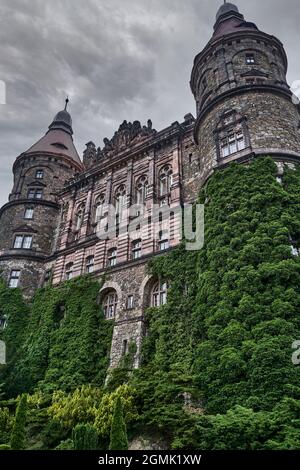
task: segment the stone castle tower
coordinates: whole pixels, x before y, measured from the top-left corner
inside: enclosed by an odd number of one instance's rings
[[[139,365],[139,353],[144,330],[144,311],[151,305],[155,307],[167,302],[168,281],[150,277],[147,268],[149,259],[167,252],[180,244],[180,239],[175,236],[177,221],[174,215],[176,208],[196,200],[199,190],[216,170],[233,162],[246,163],[260,155],[271,155],[278,164],[278,178],[283,170],[283,163],[294,165],[300,162],[299,113],[286,80],[287,58],[281,42],[273,36],[261,32],[254,23],[246,21],[235,5],[226,2],[218,11],[212,38],[204,49],[195,59],[191,79],[191,88],[196,101],[197,117],[187,114],[182,122],[175,122],[161,132],[153,129],[151,120],[143,127],[138,120],[132,123],[124,121],[111,139],[105,138],[103,148],[97,147],[94,142],[88,142],[82,164],[73,143],[71,118],[66,109],[56,116],[47,133],[39,142],[18,157],[14,165],[14,186],[8,202],[0,211],[0,268],[10,288],[20,286],[27,296],[50,279],[54,285],[85,273],[100,279],[105,273],[105,283],[98,295],[106,317],[115,321],[111,354],[111,368],[117,364],[131,342],[135,342],[137,347],[135,366]],[[101,239],[97,236],[97,225],[108,226],[107,205],[114,205],[117,209],[118,230],[114,236]],[[154,203],[169,211],[168,220],[154,222],[151,214]],[[143,210],[130,215],[130,222],[134,229],[134,235],[128,231],[128,221],[123,222],[123,216],[132,204],[144,205]]]

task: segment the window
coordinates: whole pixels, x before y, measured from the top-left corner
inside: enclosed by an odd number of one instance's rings
[[[4,316],[0,316],[0,331],[6,330],[5,329],[7,325],[7,319],[6,315],[2,315]]]
[[[170,194],[171,187],[173,181],[172,170],[168,165],[161,170],[159,177],[159,191],[160,197],[163,197]]]
[[[83,208],[81,207],[77,210],[75,218],[75,229],[76,231],[80,230],[81,227],[83,222],[84,212]]]
[[[169,244],[168,233],[165,231],[161,231],[159,234],[159,241],[158,243],[159,247],[159,251],[163,251],[168,249],[169,248]]]
[[[35,175],[36,179],[43,179],[44,175],[44,170],[39,170],[41,169],[37,170]]]
[[[140,239],[132,242],[132,259],[139,259],[141,256],[141,241]]]
[[[86,273],[93,273],[94,271],[94,256],[89,256],[86,260]]]
[[[107,262],[108,267],[114,267],[116,265],[117,259],[117,249],[115,248],[108,250],[108,264]]]
[[[69,280],[73,278],[73,270],[74,264],[71,262],[66,265],[65,272],[65,280]]]
[[[140,205],[144,205],[146,200],[147,194],[148,185],[147,178],[144,176],[142,176],[138,181],[136,188],[136,204]]]
[[[126,207],[126,190],[125,186],[121,186],[117,191],[116,193],[115,200],[115,205],[117,220],[117,224],[121,219],[122,221],[124,211]]]
[[[155,307],[159,307],[166,304],[167,300],[167,295],[168,285],[167,281],[163,280],[165,281],[159,280],[154,286],[152,292],[152,306]]]
[[[31,249],[33,237],[30,235],[31,236],[23,235],[18,235],[15,237],[14,244],[14,249]]]
[[[254,54],[246,54],[246,64],[255,64],[255,59]]]
[[[28,199],[42,199],[43,195],[43,190],[41,189],[30,189],[28,192]]]
[[[95,223],[97,223],[100,221],[104,214],[104,209],[105,199],[103,195],[102,195],[96,200],[95,207]]]
[[[125,356],[128,352],[128,341],[126,338],[124,341],[123,339],[122,348],[122,355]]]
[[[240,129],[235,131],[233,130],[229,131],[226,137],[221,140],[221,154],[223,158],[242,150],[246,148],[244,134],[242,130],[243,129]]]
[[[10,288],[17,288],[19,284],[19,282],[21,271],[19,270],[12,270],[10,274],[9,280],[9,284],[8,284]]]
[[[129,295],[127,298],[127,309],[129,310],[134,308],[134,297],[133,295]]]
[[[27,208],[25,209],[24,218],[29,220],[33,219],[34,209],[32,208]]]
[[[111,292],[107,293],[103,300],[103,306],[104,314],[106,319],[112,319],[116,316],[118,301],[117,295],[115,291],[109,291]]]

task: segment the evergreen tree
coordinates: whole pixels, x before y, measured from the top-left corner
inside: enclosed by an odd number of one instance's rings
[[[126,426],[123,414],[123,409],[122,402],[120,397],[118,397],[115,404],[114,413],[111,428],[110,440],[110,444],[109,449],[112,450],[128,450],[128,444]]]
[[[11,450],[25,450],[25,426],[26,422],[27,404],[27,395],[23,394],[20,399],[17,407],[14,426],[13,427],[11,438]]]
[[[97,432],[95,428],[89,424],[79,424],[73,429],[72,436],[74,444],[74,450],[97,450],[98,446],[98,436]]]

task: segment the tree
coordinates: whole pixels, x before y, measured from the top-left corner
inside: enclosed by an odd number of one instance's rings
[[[95,428],[89,424],[79,424],[73,429],[72,436],[74,444],[74,450],[97,450],[98,446],[98,436],[97,432]]]
[[[109,450],[128,450],[128,444],[126,426],[123,414],[123,409],[122,402],[119,396],[116,401],[115,406],[114,413],[112,421],[110,439],[110,443]]]
[[[17,408],[16,412],[15,421],[13,428],[11,439],[11,450],[25,450],[25,426],[26,422],[27,404],[27,395],[23,394],[20,399]]]

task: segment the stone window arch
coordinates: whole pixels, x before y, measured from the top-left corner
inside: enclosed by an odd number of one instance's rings
[[[95,201],[94,208],[94,221],[96,224],[103,218],[104,214],[105,201],[105,197],[104,194],[100,194],[96,199]]]
[[[135,200],[136,204],[140,205],[144,205],[146,200],[148,187],[148,181],[146,176],[144,175],[137,180],[135,194]]]
[[[170,165],[166,165],[161,168],[161,169],[159,173],[159,189],[160,205],[162,205],[169,204],[170,200],[171,188],[173,181],[173,173],[172,168]]]
[[[114,289],[110,289],[105,292],[105,293],[102,300],[102,305],[105,318],[109,320],[110,319],[114,319],[116,316],[118,305],[118,297],[117,293]]]
[[[120,185],[117,189],[115,193],[115,206],[117,222],[122,219],[122,217],[125,211],[127,203],[126,190],[126,189],[125,185]]]
[[[83,223],[84,213],[84,205],[82,204],[77,207],[75,215],[75,230],[78,231],[79,231]]]

